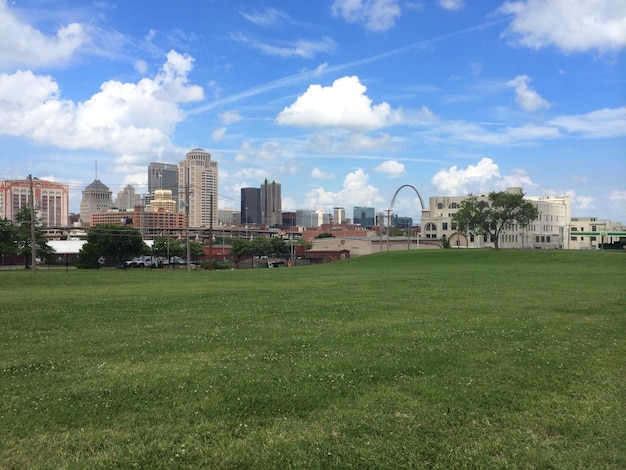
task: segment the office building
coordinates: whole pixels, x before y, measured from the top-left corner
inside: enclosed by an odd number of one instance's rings
[[[265,179],[260,188],[261,216],[262,224],[263,224],[269,227],[276,227],[281,225],[282,219],[281,192],[281,187],[280,183],[274,180]]]
[[[151,162],[148,167],[148,196],[152,196],[156,190],[170,190],[173,198],[178,204],[179,196],[179,175],[178,177],[179,171],[178,165],[169,163]]]
[[[375,224],[375,209],[371,207],[353,207],[353,224],[360,225],[365,228],[372,228]]]
[[[241,225],[256,224],[262,224],[261,211],[261,190],[258,188],[241,188]]]
[[[185,160],[180,161],[178,179],[179,201],[183,204],[184,210],[189,216],[189,226],[196,228],[217,225],[218,181],[218,163],[211,159],[210,153],[198,147],[186,154]]]
[[[100,180],[96,179],[85,188],[82,192],[82,197],[80,205],[80,215],[79,220],[82,227],[90,227],[90,217],[92,213],[105,212],[111,209],[113,205],[112,198],[112,191],[104,184]]]
[[[123,190],[117,193],[116,199],[113,206],[121,210],[132,210],[137,205],[141,205],[141,196],[135,193],[135,189],[132,185],[128,184],[124,188]]]
[[[33,203],[35,210],[36,217],[43,227],[66,227],[69,222],[69,189],[68,185],[32,178],[32,188],[34,199]],[[10,180],[0,181],[0,218],[15,221],[18,211],[25,207],[29,207],[29,201],[31,190],[29,178],[22,180]]]

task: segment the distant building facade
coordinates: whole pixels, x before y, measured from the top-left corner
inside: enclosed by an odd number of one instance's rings
[[[211,159],[210,153],[202,149],[198,148],[187,153],[186,158],[179,163],[178,186],[180,202],[185,204],[185,210],[188,211],[190,228],[207,227],[211,225],[217,225],[218,185],[218,163]]]
[[[263,224],[269,227],[276,227],[281,225],[282,219],[281,184],[278,181],[265,179],[260,188],[261,218],[262,224]]]
[[[137,205],[141,204],[141,196],[135,193],[135,188],[129,184],[124,187],[122,191],[118,192],[114,203],[114,207],[123,210],[133,209]]]
[[[241,188],[241,225],[255,224],[262,225],[261,210],[261,192],[260,188]]]
[[[178,165],[169,163],[151,162],[148,167],[148,196],[153,195],[156,190],[170,190],[172,194],[172,198],[178,203],[179,199],[179,169]]]
[[[80,215],[79,220],[81,226],[86,227],[90,226],[90,217],[92,213],[103,212],[110,210],[113,206],[112,195],[112,191],[104,184],[100,180],[96,179],[82,191],[82,197],[80,205]]]
[[[375,216],[375,208],[369,207],[360,207],[358,206],[353,208],[353,224],[358,224],[365,228],[371,228],[376,225]]]
[[[67,227],[69,222],[69,186],[64,184],[33,178],[33,186],[34,206],[37,217],[43,227]],[[0,218],[14,221],[20,209],[24,207],[29,207],[30,190],[30,179],[22,180],[8,180],[0,181]]]
[[[539,215],[537,219],[525,227],[521,227],[516,224],[506,228],[500,236],[499,244],[500,248],[568,249],[569,245],[568,228],[571,214],[570,199],[568,195],[558,196],[525,197],[538,209]],[[447,239],[452,247],[468,247],[473,248],[494,246],[494,241],[487,235],[466,235],[459,232],[457,225],[453,218],[460,208],[461,203],[469,196],[436,196],[429,198],[430,209],[422,211],[422,236],[427,239]],[[507,188],[508,192],[522,194],[522,187]],[[481,195],[479,199],[488,200],[487,195]]]
[[[599,248],[601,244],[609,244],[618,242],[625,236],[621,235],[610,235],[608,234],[619,232],[624,232],[624,228],[621,223],[604,220],[599,220],[594,217],[579,217],[571,219],[569,248],[577,250],[594,250]]]

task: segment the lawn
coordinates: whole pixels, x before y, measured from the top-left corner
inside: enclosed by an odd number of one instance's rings
[[[379,254],[322,266],[231,271],[103,270],[0,271],[0,468],[425,468],[626,469],[626,255],[619,253],[547,251],[423,250]]]

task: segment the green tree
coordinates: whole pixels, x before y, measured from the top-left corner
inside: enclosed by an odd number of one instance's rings
[[[334,235],[330,233],[326,232],[322,232],[324,233],[321,233],[314,237],[317,239],[332,238],[334,238]]]
[[[10,220],[6,219],[0,219],[0,255],[3,260],[5,255],[14,255],[17,253],[16,232],[16,228]]]
[[[472,195],[460,203],[460,208],[452,219],[458,224],[458,228],[461,233],[479,235],[490,235],[496,249],[499,249],[499,239],[502,234],[513,225],[523,228],[538,217],[538,210],[531,202],[524,200],[524,194],[518,194],[502,191],[498,192],[490,192],[486,200]]]
[[[166,258],[174,256],[181,256],[183,253],[183,246],[180,240],[176,239],[159,236],[154,241],[152,247],[152,255]]]
[[[285,240],[280,237],[271,237],[270,240],[271,246],[272,244],[272,249],[271,253],[275,254],[284,253],[289,253],[289,247]]]
[[[17,226],[15,232],[15,237],[17,248],[17,253],[24,255],[25,268],[28,269],[29,265],[29,261],[32,255],[31,240],[32,235],[31,226],[31,210],[27,207],[22,207],[16,215]],[[35,222],[35,238],[36,254],[39,259],[47,259],[55,252],[47,243],[47,241],[36,220]]]
[[[250,247],[252,254],[257,255],[268,255],[272,253],[272,244],[269,238],[264,236],[259,236],[254,238],[254,239],[250,241]]]
[[[251,253],[250,244],[248,240],[240,238],[233,238],[230,242],[231,247],[230,252],[233,254],[238,256],[243,255],[247,255]]]
[[[89,268],[95,268],[99,266],[99,259],[104,258],[107,265],[120,265],[124,260],[138,255],[146,250],[141,234],[138,230],[132,227],[116,225],[117,224],[103,224],[89,229],[87,236],[87,243],[85,243],[79,253],[77,264],[78,267]]]

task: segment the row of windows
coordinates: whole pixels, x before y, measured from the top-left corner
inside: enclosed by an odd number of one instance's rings
[[[458,205],[456,202],[452,202],[454,203],[449,204],[448,208],[451,209],[458,209]],[[444,204],[440,202],[437,204],[437,208],[439,209],[443,209],[444,208]]]

